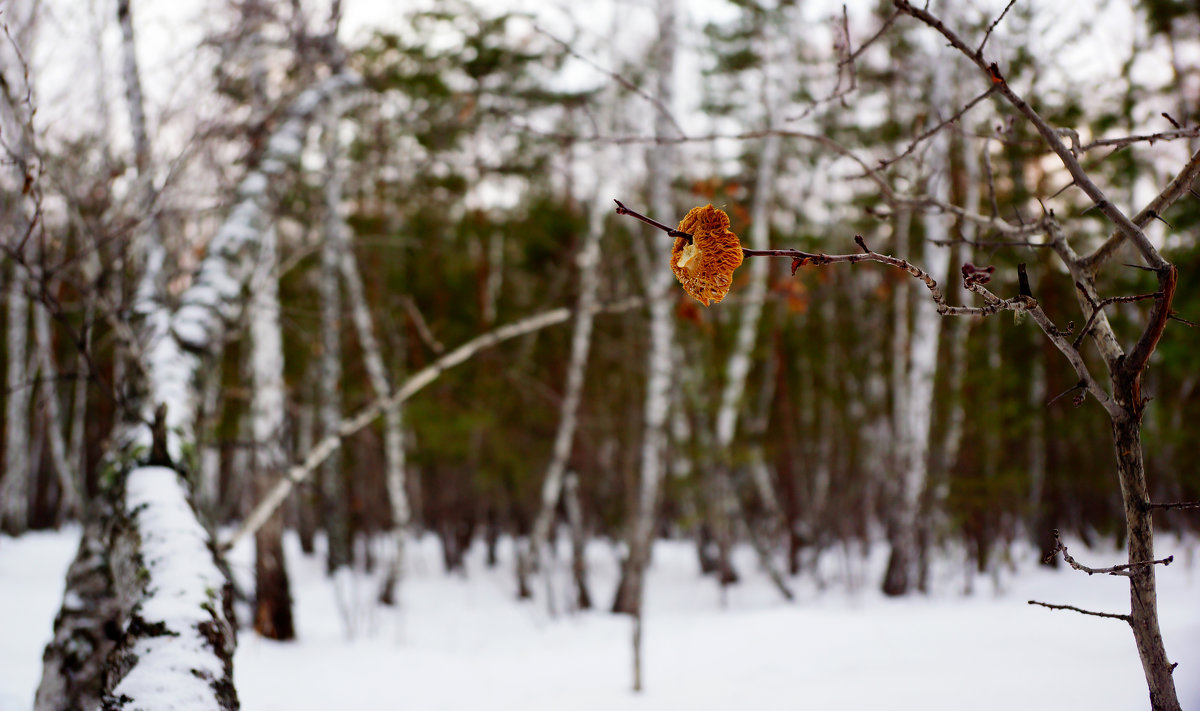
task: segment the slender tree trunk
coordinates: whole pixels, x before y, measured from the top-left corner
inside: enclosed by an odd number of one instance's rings
[[[248,314],[251,342],[251,378],[253,389],[250,406],[255,458],[254,489],[256,498],[263,497],[271,484],[288,466],[283,443],[285,403],[284,365],[277,272],[277,237],[274,227],[268,227],[263,234],[260,248],[259,267],[254,279]],[[255,630],[268,639],[289,640],[295,637],[289,580],[282,542],[284,524],[282,511],[276,511],[255,534],[256,563]]]
[[[592,609],[592,603],[587,580],[586,546],[587,538],[578,491],[579,479],[577,474],[571,472],[566,475],[564,482],[564,496],[567,519],[571,529],[572,559],[572,572],[576,593],[576,605],[579,610]]]
[[[640,692],[643,687],[642,660],[644,577],[650,558],[660,485],[664,469],[666,437],[665,426],[669,410],[673,363],[671,358],[674,333],[672,285],[675,278],[665,264],[655,265],[652,258],[646,285],[650,314],[650,337],[637,510],[633,527],[625,576],[628,581],[627,601],[616,610],[634,614],[633,646],[634,650],[633,689]],[[657,75],[657,99],[661,106],[669,108],[673,103],[673,79],[676,45],[676,0],[660,0],[658,4],[659,39],[654,62]],[[670,190],[671,174],[669,170],[674,164],[674,148],[669,144],[659,144],[651,152],[649,177],[652,207],[657,215],[669,216],[674,213]],[[656,116],[655,135],[662,137],[669,134],[670,118],[661,113]]]
[[[146,123],[144,105],[131,11],[129,0],[117,0],[117,14],[122,36],[122,69],[134,148],[134,160],[138,176],[137,196],[139,208],[146,219],[143,229],[135,230],[127,254],[134,272],[141,274],[135,294],[134,311],[144,316],[156,309],[164,292],[164,263],[166,254],[158,211],[154,207],[155,190],[149,136]]]
[[[87,422],[88,378],[82,376],[88,369],[86,355],[82,351],[77,355],[75,369],[78,374],[74,382],[69,443],[68,444],[68,459],[76,474],[77,489],[81,502],[81,515],[86,512],[88,496],[87,477],[87,460],[85,442]],[[83,329],[87,340],[87,348],[91,348],[91,339],[94,320],[94,305],[88,304],[85,308]]]
[[[588,230],[577,258],[579,269],[579,285],[571,346],[568,362],[565,387],[560,409],[560,417],[551,457],[543,482],[539,511],[534,521],[525,563],[527,571],[541,569],[549,577],[549,572],[545,555],[557,506],[562,493],[563,481],[573,446],[579,407],[584,385],[599,284],[600,247],[607,210],[597,207],[591,212]],[[602,204],[603,198],[598,197],[597,203]]]
[[[902,417],[906,427],[899,495],[894,504],[896,508],[888,568],[883,585],[883,593],[894,596],[907,594],[918,581],[916,566],[919,560],[918,533],[920,502],[927,482],[930,437],[933,420],[933,399],[939,337],[942,319],[933,300],[922,297],[917,301],[914,311],[905,407]],[[945,216],[924,215],[922,221],[924,226],[922,260],[930,274],[945,274],[948,267],[949,252],[935,243],[945,242],[948,231]],[[950,183],[949,174],[948,135],[944,131],[931,139],[928,162],[932,172],[927,181],[927,193],[943,203],[949,202]],[[938,63],[934,69],[935,106],[945,105],[936,99],[936,93],[945,91],[945,68]],[[905,284],[906,302],[911,284]]]
[[[316,513],[317,505],[311,492],[311,487],[306,487],[299,495],[293,498],[297,533],[299,538],[302,552],[307,555],[312,555],[316,552],[314,540],[317,526],[317,518]],[[296,449],[292,459],[299,459],[313,449],[313,430],[315,418],[314,404],[302,400],[297,405],[297,424]]]
[[[23,533],[28,527],[30,494],[29,421],[31,383],[26,369],[29,302],[25,292],[28,276],[21,265],[13,263],[9,274],[7,302],[6,379],[7,396],[6,401],[4,473],[0,481],[0,528],[13,535]]]
[[[23,195],[5,190],[0,193],[0,216],[4,231],[0,235],[7,248],[16,257],[0,260],[9,265],[6,324],[6,396],[4,454],[4,468],[0,475],[0,529],[12,534],[22,534],[29,526],[33,468],[30,450],[30,406],[32,398],[33,372],[27,365],[30,302],[26,293],[33,285],[28,263],[33,260],[29,243],[38,237],[29,233],[31,225]],[[27,163],[33,158],[32,118],[27,108],[16,101],[5,84],[0,95],[0,131],[5,137],[5,164],[16,184],[23,185],[35,168]],[[32,34],[34,6],[29,7],[29,16],[23,23],[18,19],[21,9],[14,4],[6,20],[16,38],[6,35],[16,51],[30,52],[28,43]]]
[[[201,428],[205,435],[201,441],[199,451],[199,481],[197,489],[197,499],[199,508],[215,518],[220,510],[220,491],[221,453],[218,431],[222,408],[223,374],[223,363],[214,362],[203,383],[201,397]]]
[[[966,415],[963,387],[967,370],[967,343],[973,321],[963,318],[954,318],[944,325],[942,348],[946,351],[945,388],[948,398],[941,439],[932,447],[930,481],[924,501],[925,510],[921,523],[921,538],[918,588],[923,592],[928,589],[929,547],[935,542],[939,528],[945,524],[946,501],[949,495],[950,482],[959,452]],[[955,302],[968,294],[962,287],[959,270],[969,257],[969,241],[977,241],[979,234],[978,224],[965,222],[961,227],[965,240],[958,240],[948,247],[950,252],[944,280],[946,296]],[[961,181],[964,187],[963,204],[969,210],[978,210],[982,192],[979,155],[969,146],[963,146],[961,153]]]
[[[1179,711],[1180,707],[1173,677],[1174,668],[1166,654],[1159,625],[1156,591],[1156,573],[1154,565],[1135,565],[1129,580],[1131,596],[1130,622],[1149,689],[1151,705],[1155,711]],[[1152,512],[1149,508],[1150,499],[1144,470],[1139,421],[1133,416],[1113,419],[1112,428],[1117,457],[1118,470],[1127,523],[1128,561],[1133,564],[1154,560]],[[1119,400],[1134,402],[1135,394],[1128,381],[1123,383],[1118,375],[1113,385]]]
[[[389,402],[384,411],[385,480],[392,517],[391,537],[394,551],[379,598],[386,604],[395,603],[395,588],[401,579],[405,557],[405,541],[409,528],[411,515],[406,489],[403,406],[400,402]],[[364,362],[373,389],[377,398],[389,398],[393,392],[369,307],[359,268],[349,241],[348,230],[338,214],[339,225],[329,235],[336,239],[340,255],[340,271],[345,284],[353,321],[363,354]]]
[[[68,455],[67,445],[63,434],[64,426],[57,389],[59,371],[54,362],[48,309],[40,304],[34,307],[33,317],[41,374],[39,394],[45,408],[45,425],[52,462],[60,490],[60,496],[56,521],[78,517],[82,509],[82,504],[76,470]]]
[[[766,294],[770,265],[767,259],[755,259],[747,266],[746,285],[735,342],[726,367],[726,377],[716,415],[715,434],[718,461],[715,475],[720,509],[718,536],[721,562],[719,580],[723,586],[737,580],[729,559],[732,513],[741,508],[736,499],[737,494],[730,477],[731,449],[737,429],[742,400],[755,346]],[[752,213],[750,240],[753,249],[766,249],[769,245],[770,211],[774,193],[773,188],[780,147],[780,137],[772,134],[764,140],[760,155]],[[761,562],[778,582],[782,580],[772,560],[754,538]],[[768,479],[756,482],[760,491],[769,491],[763,497],[764,502],[774,502],[775,498]],[[792,594],[783,586],[785,598]]]
[[[342,173],[338,166],[337,113],[331,110],[326,120],[322,138],[326,162],[324,180],[325,233],[322,245],[319,288],[321,307],[320,333],[321,345],[317,394],[319,430],[322,437],[335,432],[342,419],[342,396],[341,329],[342,307],[339,277],[341,257],[337,233],[342,227],[338,209],[342,198]],[[320,470],[320,484],[322,495],[322,518],[327,537],[327,570],[330,574],[351,563],[351,553],[347,503],[340,451],[331,454]]]

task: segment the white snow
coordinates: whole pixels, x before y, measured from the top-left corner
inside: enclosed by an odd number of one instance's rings
[[[141,536],[141,554],[148,573],[147,594],[138,613],[151,625],[162,623],[173,634],[142,639],[133,648],[138,661],[112,692],[115,696],[128,695],[132,700],[129,709],[217,709],[218,705],[211,681],[222,677],[224,670],[209,644],[199,632],[198,624],[212,622],[212,616],[201,607],[207,605],[220,609],[220,593],[224,580],[207,547],[208,535],[196,520],[185,497],[185,489],[174,469],[162,467],[140,467],[131,472],[127,480],[126,506],[136,515]]]
[[[509,547],[503,545],[501,568],[486,569],[481,545],[470,551],[467,577],[444,575],[437,542],[428,537],[411,545],[401,614],[369,604],[376,581],[359,575],[350,607],[364,633],[348,640],[322,558],[301,556],[294,538],[286,539],[300,639],[293,643],[269,642],[243,627],[235,660],[236,681],[244,711],[355,709],[620,711],[766,709],[1088,709],[1094,711],[1149,708],[1131,634],[1123,623],[1030,607],[1029,598],[1115,612],[1128,609],[1126,580],[1037,567],[1031,551],[1018,552],[1014,572],[1002,575],[998,589],[991,578],[972,577],[975,595],[963,596],[965,568],[948,554],[939,565],[933,594],[892,601],[875,592],[885,562],[883,545],[867,560],[832,552],[822,560],[823,593],[809,574],[794,580],[800,601],[786,604],[755,566],[751,550],[736,551],[745,582],[732,588],[724,609],[712,579],[699,577],[689,543],[658,542],[648,580],[645,655],[647,691],[638,697],[630,692],[629,620],[602,611],[611,600],[617,565],[609,545],[594,542],[589,550],[597,611],[549,618],[542,603],[516,603]],[[48,640],[66,565],[75,549],[79,531],[0,539],[0,609],[22,611],[6,617],[0,643],[0,711],[27,709],[40,674],[40,647]],[[1161,537],[1159,554],[1176,554],[1176,563],[1158,571],[1163,629],[1184,708],[1200,705],[1200,541],[1180,542]],[[252,543],[245,541],[231,560],[243,586],[252,589]],[[1123,555],[1110,547],[1089,551],[1075,543],[1070,549],[1079,560],[1098,565],[1119,561]],[[565,569],[555,575],[556,589],[565,590]],[[844,583],[847,576],[859,582],[854,590]]]

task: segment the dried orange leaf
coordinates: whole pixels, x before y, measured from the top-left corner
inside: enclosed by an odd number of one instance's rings
[[[677,229],[694,235],[690,245],[684,237],[676,238],[669,265],[686,293],[707,306],[721,302],[731,288],[733,273],[743,260],[743,253],[737,236],[729,230],[729,219],[725,212],[710,205],[691,209],[679,224]]]

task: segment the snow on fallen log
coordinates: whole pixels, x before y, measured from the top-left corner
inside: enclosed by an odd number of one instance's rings
[[[219,356],[226,329],[241,313],[243,287],[255,268],[262,231],[268,227],[274,202],[267,187],[298,160],[312,113],[332,98],[362,84],[357,75],[347,72],[326,79],[298,95],[270,140],[261,165],[241,180],[235,205],[209,244],[201,267],[173,314],[164,304],[149,305],[139,326],[140,351],[149,391],[142,405],[145,412],[157,409],[155,435],[140,425],[121,436],[120,452],[108,456],[115,481],[101,510],[88,522],[77,560],[72,564],[53,639],[47,647],[35,711],[66,709],[234,709],[238,704],[232,680],[231,660],[235,642],[227,579],[210,537],[188,502],[188,485],[173,467],[134,464],[132,452],[149,451],[154,462],[180,461],[194,443],[198,377],[206,360]]]
[[[159,466],[135,467],[125,482],[124,502],[115,516],[109,552],[117,599],[130,601],[123,638],[110,660],[103,706],[106,711],[144,709],[236,709],[238,705],[232,677],[232,657],[236,642],[232,607],[233,589],[209,545],[209,533],[197,522],[175,469]]]
[[[236,638],[232,609],[233,589],[209,543],[209,532],[200,524],[187,499],[187,488],[176,469],[162,466],[136,466],[102,503],[105,512],[87,525],[79,551],[68,572],[67,591],[55,625],[55,635],[44,655],[45,672],[35,700],[35,711],[102,708],[107,711],[145,709],[231,710],[239,707],[232,679],[232,659]]]

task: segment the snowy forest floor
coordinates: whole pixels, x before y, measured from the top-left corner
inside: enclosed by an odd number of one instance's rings
[[[568,572],[561,564],[554,574],[559,615],[552,618],[544,601],[545,582],[538,579],[536,602],[516,603],[510,546],[501,546],[501,565],[488,569],[481,544],[470,551],[466,576],[444,574],[438,542],[430,536],[412,545],[400,611],[373,605],[377,575],[346,576],[335,586],[324,574],[323,558],[301,556],[294,536],[285,539],[300,640],[283,644],[260,639],[244,624],[235,661],[238,692],[245,711],[328,709],[504,710],[813,709],[1147,709],[1146,690],[1131,635],[1122,623],[1032,607],[1029,598],[1113,613],[1128,610],[1126,580],[1038,566],[1031,549],[1014,550],[1012,566],[998,576],[968,576],[960,557],[946,553],[938,560],[932,593],[893,601],[876,592],[885,557],[881,545],[867,558],[832,551],[822,559],[823,590],[811,574],[794,579],[799,601],[785,604],[755,564],[751,550],[738,550],[737,562],[744,582],[730,588],[724,606],[714,581],[700,576],[690,542],[657,542],[649,580],[644,694],[631,694],[630,620],[606,613],[618,570],[612,546],[597,541],[589,547],[592,593],[601,609],[581,614],[563,611]],[[64,573],[77,544],[78,528],[0,539],[0,711],[29,710],[41,670],[41,654],[61,598]],[[1175,675],[1184,708],[1200,708],[1200,541],[1160,538],[1158,552],[1177,561],[1159,572],[1161,618],[1167,651],[1179,665]],[[252,591],[252,544],[235,549],[231,561],[241,585]],[[1076,541],[1070,551],[1085,564],[1110,565],[1123,557],[1111,548],[1089,551]]]

